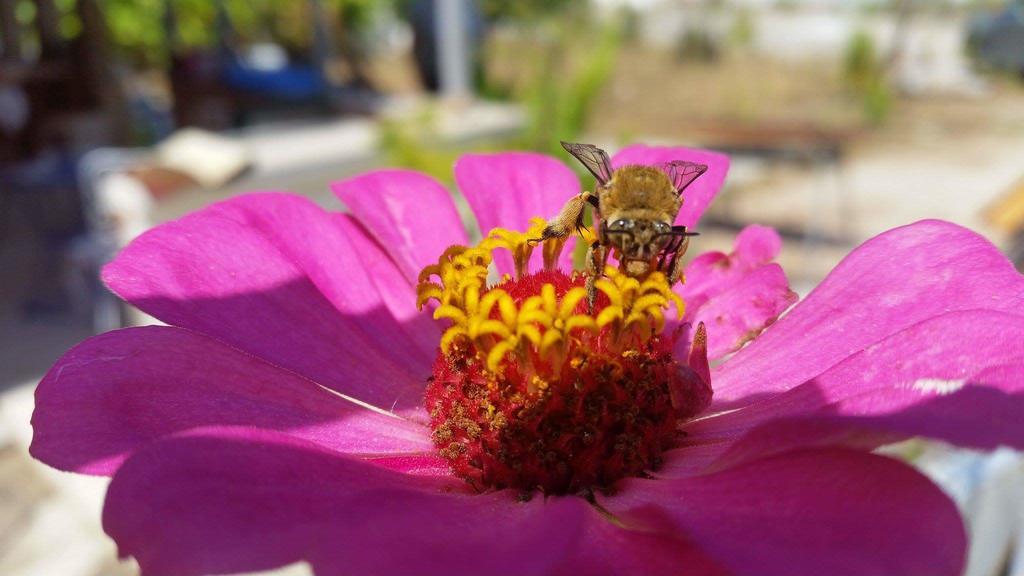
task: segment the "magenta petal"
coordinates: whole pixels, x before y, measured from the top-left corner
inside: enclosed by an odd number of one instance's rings
[[[103,272],[103,279],[116,294],[166,323],[199,331],[340,392],[381,407],[409,414],[421,414],[422,377],[429,372],[429,358],[411,346],[409,337],[388,310],[352,248],[352,244],[332,216],[304,198],[283,194],[251,194],[225,201],[149,231],[130,243]]]
[[[432,361],[437,351],[441,333],[437,322],[432,319],[429,313],[425,313],[417,308],[415,289],[385,252],[353,217],[347,214],[337,214],[336,220],[351,242],[353,251],[360,259],[365,270],[379,292],[384,304],[395,319],[399,321],[428,363]]]
[[[749,265],[763,264],[771,261],[778,256],[782,246],[781,236],[771,227],[753,224],[746,227],[737,235],[734,244],[733,258]]]
[[[641,144],[634,144],[624,148],[614,155],[612,159],[613,169],[626,165],[654,165],[677,160],[682,160],[707,165],[709,169],[684,191],[684,203],[675,223],[692,227],[696,225],[701,216],[721,189],[729,169],[729,159],[726,155],[708,150],[674,147],[649,146]]]
[[[946,314],[911,327],[855,355],[815,378],[786,392],[727,413],[702,419],[687,427],[687,443],[719,446],[719,454],[704,463],[719,468],[766,455],[808,446],[843,445],[866,450],[911,436],[925,436],[977,449],[991,449],[1004,445],[1019,449],[1024,448],[1024,340],[1024,317],[992,311],[970,311]],[[661,473],[675,475],[689,473],[694,464],[674,455]]]
[[[772,228],[752,224],[742,230],[735,240],[733,251],[729,255],[719,252],[708,252],[697,257],[686,268],[685,283],[675,289],[686,302],[687,307],[685,321],[693,324],[704,322],[708,330],[710,358],[716,359],[735,351],[757,336],[797,300],[796,294],[789,288],[788,279],[780,266],[771,262],[777,255],[781,247],[781,238]]]
[[[989,241],[966,229],[941,221],[924,221],[892,230],[870,240],[852,252],[811,294],[756,340],[719,368],[714,374],[715,400],[721,406],[735,405],[750,395],[782,392],[813,377],[849,356],[909,326],[942,313],[959,310],[982,309],[1019,313],[1024,307],[1024,279]]]
[[[263,570],[306,559],[317,574],[364,574],[387,575],[424,574],[615,574],[639,566],[651,566],[664,575],[694,554],[671,539],[612,526],[580,497],[537,497],[521,503],[512,490],[472,495],[446,480],[398,474],[277,433],[239,429],[206,429],[158,441],[135,453],[115,475],[105,502],[103,529],[117,541],[121,555],[136,557],[145,575],[192,575]],[[646,559],[640,553],[659,553],[664,556]]]
[[[737,350],[748,342],[753,340],[797,300],[797,296],[790,288],[784,271],[778,264],[765,264],[741,276],[741,281],[718,293],[686,316],[693,323],[704,322],[708,332],[708,354],[710,358],[717,359]]]
[[[781,239],[776,231],[768,227],[757,225],[750,225],[742,230],[737,236],[731,253],[707,252],[697,256],[685,269],[685,282],[679,289],[679,293],[686,300],[688,307],[701,307],[703,303],[721,293],[743,282],[743,277],[763,265],[769,264],[778,254],[781,247]]]
[[[671,480],[631,480],[622,484],[619,496],[600,500],[613,514],[626,514],[638,508],[661,507],[669,523],[734,575],[796,574],[924,576],[957,576],[963,567],[967,539],[956,507],[933,483],[904,463],[868,453],[834,449],[803,451],[754,462],[718,473]]]
[[[72,349],[54,365],[36,389],[31,455],[59,469],[91,474],[111,474],[132,451],[162,436],[196,427],[212,425],[240,425],[277,430],[342,452],[376,454],[433,451],[427,428],[374,411],[343,398],[310,381],[202,335],[175,327],[147,327],[113,331],[90,339]]]
[[[475,214],[482,234],[486,236],[491,229],[498,227],[525,232],[532,217],[548,219],[556,215],[567,201],[580,193],[580,181],[571,170],[555,158],[528,152],[507,152],[495,154],[468,154],[460,157],[455,166],[454,173],[459,187]],[[500,273],[512,272],[512,259],[503,251],[496,254],[495,263]],[[574,240],[569,240],[562,253],[559,266],[564,269],[571,269]],[[531,259],[530,270],[537,270],[542,266],[541,251],[537,249]]]
[[[384,248],[388,250],[409,281],[415,283],[419,273],[427,264],[435,263],[444,250],[454,244],[465,245],[468,241],[463,225],[450,193],[443,185],[427,175],[407,170],[380,170],[331,184],[331,188],[355,216]]]

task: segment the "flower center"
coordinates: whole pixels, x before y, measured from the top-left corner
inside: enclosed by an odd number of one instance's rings
[[[711,396],[702,326],[696,333],[690,358],[681,364],[671,354],[677,334],[664,335],[665,312],[671,309],[681,319],[684,302],[671,290],[664,275],[655,271],[641,281],[609,267],[596,284],[600,294],[592,306],[587,302],[583,275],[554,269],[563,243],[544,242],[544,271],[527,274],[527,264],[545,222],[536,218],[526,234],[497,228],[477,247],[453,246],[420,274],[418,292],[419,306],[437,300],[434,317],[448,323],[425,395],[435,444],[454,472],[479,490],[509,488],[553,494],[578,493],[593,489],[607,489],[620,478],[641,475],[660,466],[662,453],[678,441],[680,420],[696,415],[708,405]],[[488,288],[485,281],[494,250],[508,249],[515,263],[516,275]]]

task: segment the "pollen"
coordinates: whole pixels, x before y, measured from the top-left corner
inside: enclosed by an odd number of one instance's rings
[[[435,444],[454,472],[479,490],[510,488],[556,494],[611,489],[616,481],[627,476],[641,476],[659,466],[663,452],[677,443],[679,423],[701,411],[711,401],[705,354],[702,367],[691,367],[694,352],[680,364],[671,354],[678,334],[664,334],[668,318],[682,319],[686,306],[659,271],[639,280],[608,266],[596,284],[599,294],[592,308],[587,302],[583,274],[556,269],[565,241],[537,242],[545,223],[537,217],[525,232],[494,229],[477,247],[452,246],[418,276],[417,303],[445,325],[425,397]],[[488,286],[488,277],[495,252],[503,250],[511,254],[515,272]],[[543,269],[532,273],[527,269],[534,249],[543,249]],[[702,326],[692,340],[696,346],[704,346]]]

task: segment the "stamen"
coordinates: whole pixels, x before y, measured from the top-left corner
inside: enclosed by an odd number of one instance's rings
[[[659,271],[639,280],[609,266],[596,284],[600,294],[592,312],[587,302],[583,275],[573,272],[569,276],[555,269],[565,241],[546,240],[543,244],[544,271],[531,274],[527,266],[546,223],[535,217],[526,233],[495,228],[477,247],[452,246],[420,273],[416,299],[420,309],[434,301],[433,318],[447,323],[426,400],[439,449],[459,475],[481,489],[507,486],[556,492],[606,487],[623,476],[635,475],[658,464],[661,452],[675,441],[677,419],[701,408],[711,395],[704,370],[678,365],[671,355],[672,337],[662,337],[668,309],[682,319],[684,304]],[[486,284],[495,250],[507,250],[512,256],[516,275],[493,287]]]

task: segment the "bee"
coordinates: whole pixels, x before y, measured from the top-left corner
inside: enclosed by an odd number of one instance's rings
[[[587,300],[592,310],[597,293],[595,282],[602,275],[609,256],[613,255],[618,260],[620,269],[629,276],[641,279],[656,271],[665,273],[671,286],[681,279],[683,271],[681,259],[688,247],[690,237],[696,235],[685,227],[673,224],[683,203],[683,191],[706,171],[708,166],[685,161],[673,161],[657,166],[630,165],[613,170],[607,153],[594,145],[561,142],[564,149],[581,162],[597,180],[594,192],[585,191],[568,201],[557,215],[549,220],[538,241],[567,237],[575,231],[582,234],[584,212],[588,203],[592,208],[596,238],[588,248],[585,265]]]

